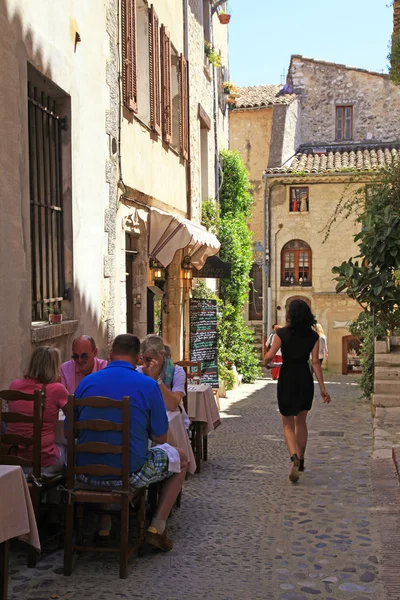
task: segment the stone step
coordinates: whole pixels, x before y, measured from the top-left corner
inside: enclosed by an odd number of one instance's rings
[[[394,367],[387,366],[389,367],[375,367],[375,381],[382,380],[386,381],[388,380],[393,381],[398,380],[400,383],[400,367]]]
[[[400,367],[400,354],[396,353],[391,353],[389,354],[375,354],[375,366],[378,367]]]
[[[374,387],[374,393],[379,394],[387,394],[396,395],[396,394],[400,397],[400,380],[394,381],[386,380],[388,381],[379,380],[375,380]]]
[[[375,392],[372,396],[372,402],[375,407],[400,407],[400,396],[396,394],[393,395],[389,394],[375,394]]]

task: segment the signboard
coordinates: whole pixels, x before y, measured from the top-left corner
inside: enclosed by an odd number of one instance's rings
[[[213,278],[217,279],[224,278],[231,278],[231,264],[223,261],[217,256],[211,256],[207,258],[207,259],[202,269],[198,270],[193,267],[193,277],[202,278]]]
[[[219,388],[218,375],[218,360],[217,337],[217,307],[216,300],[200,299],[194,298],[190,300],[190,357],[191,361],[201,361],[204,373],[202,376],[202,383],[208,384],[215,388]]]

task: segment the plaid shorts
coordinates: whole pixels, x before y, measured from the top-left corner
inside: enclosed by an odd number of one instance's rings
[[[169,461],[168,457],[165,451],[159,448],[153,448],[148,450],[149,454],[148,460],[144,463],[139,471],[130,475],[130,485],[134,488],[142,488],[163,480],[173,475],[173,473],[168,471]],[[92,478],[85,475],[78,475],[77,479],[81,482],[92,486],[101,487],[121,487],[122,480],[101,480]]]

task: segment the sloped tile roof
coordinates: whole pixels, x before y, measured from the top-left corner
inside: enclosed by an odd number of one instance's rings
[[[400,158],[400,143],[395,147],[383,144],[375,147],[357,146],[349,147],[345,149],[333,148],[324,150],[308,149],[301,149],[289,164],[276,168],[270,168],[265,171],[269,174],[296,173],[325,174],[343,172],[363,172],[374,171],[397,164]]]
[[[273,85],[266,85],[243,87],[238,88],[237,93],[241,95],[236,99],[235,108],[251,108],[272,106],[278,104],[289,104],[296,98],[296,94],[292,93],[282,93],[283,87],[284,86],[272,84]]]

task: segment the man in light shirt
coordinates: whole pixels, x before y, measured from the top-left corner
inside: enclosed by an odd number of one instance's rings
[[[97,357],[98,351],[95,341],[91,336],[83,335],[74,339],[72,345],[72,356],[70,360],[63,363],[60,370],[61,382],[67,389],[70,394],[74,393],[77,387],[85,376],[103,369],[108,365],[107,361]]]

